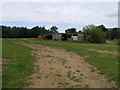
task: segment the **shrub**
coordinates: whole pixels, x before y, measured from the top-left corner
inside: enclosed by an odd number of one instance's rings
[[[106,39],[105,41],[106,38],[106,36],[105,32],[104,32],[100,29],[96,28],[96,29],[92,31],[91,38],[91,43],[105,43]]]

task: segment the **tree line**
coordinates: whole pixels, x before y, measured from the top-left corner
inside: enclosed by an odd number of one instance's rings
[[[84,40],[85,42],[98,43],[103,43],[107,40],[109,40],[120,39],[120,28],[107,28],[103,25],[96,26],[94,25],[90,25],[83,27],[83,29],[78,31],[79,32],[77,32],[76,28],[69,28],[65,30],[65,33],[82,33],[84,34]],[[26,27],[17,27],[13,26],[15,27],[2,26],[4,25],[0,26],[1,29],[0,30],[2,30],[2,37],[5,38],[37,38],[39,34],[40,35],[44,34],[45,35],[55,33],[60,33],[56,30],[58,30],[58,27],[57,26],[53,26],[49,29],[46,29],[43,25],[42,27],[36,26],[30,29],[29,29]]]
[[[120,28],[107,28],[103,25],[96,26],[94,25],[90,25],[83,27],[83,29],[77,32],[75,28],[70,28],[66,30],[65,29],[65,33],[83,33],[84,35],[84,42],[97,43],[105,43],[107,39],[108,40],[115,40],[116,38],[117,42],[119,38],[120,40]]]
[[[107,40],[111,40],[118,39],[116,40],[120,39],[120,28],[107,28],[103,25],[96,26],[94,25],[87,25],[89,26],[85,26],[83,29],[83,31],[85,35],[85,41],[87,41],[93,43],[103,43]]]
[[[40,35],[45,34],[50,34],[58,32],[57,29],[59,29],[55,26],[53,26],[49,29],[47,31],[47,28],[46,30],[44,26],[42,27],[36,26],[30,29],[29,29],[26,27],[18,27],[14,26],[14,27],[3,26],[4,25],[0,26],[1,29],[0,30],[3,30],[1,31],[2,33],[2,38],[37,38],[39,34]]]

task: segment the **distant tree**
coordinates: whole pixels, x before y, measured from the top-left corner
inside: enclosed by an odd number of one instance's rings
[[[108,30],[104,25],[100,25],[96,27],[100,28],[103,32],[109,31]]]
[[[31,35],[33,38],[37,38],[40,33],[40,30],[38,26],[36,26],[32,28],[31,31]]]
[[[0,26],[0,38],[2,38],[2,26]]]
[[[91,43],[105,43],[106,37],[106,33],[104,32],[100,29],[98,28],[94,28],[96,29],[92,31],[91,38]]]
[[[19,36],[19,31],[21,29],[15,26],[13,27],[12,28],[11,33],[11,37],[13,37],[14,38]]]
[[[65,29],[65,33],[76,33],[76,28],[70,28],[66,30]]]
[[[45,29],[44,25],[43,27],[38,28],[40,29],[40,34],[49,34],[49,31]]]
[[[83,31],[79,30],[78,33],[81,33]]]
[[[38,36],[39,35],[44,34],[48,34],[51,32],[48,30],[46,30],[44,26],[42,27],[37,26],[32,28],[33,29],[29,29],[26,27],[19,27],[13,26],[15,27],[0,26],[0,27],[2,31],[2,37],[5,38],[37,38]]]
[[[36,38],[39,36],[37,35],[47,34],[52,33],[48,30],[46,30],[44,26],[42,27],[35,26],[37,27],[33,27],[30,31],[31,35],[31,37]]]
[[[96,28],[96,26],[94,25],[89,25],[84,27],[83,26],[83,31],[85,35],[91,35],[94,28]]]
[[[57,32],[58,28],[57,26],[52,26],[50,29],[51,32],[54,33],[58,33],[58,30]]]
[[[7,38],[11,36],[11,27],[4,26],[0,26],[2,30],[2,37],[3,37]]]
[[[89,25],[83,28],[83,32],[85,35],[84,36],[86,37],[84,37],[87,42],[96,43],[104,43],[106,38],[106,33],[104,32],[99,28],[93,25]]]
[[[92,24],[84,27],[83,26],[83,30],[91,29],[96,27],[96,26]]]
[[[114,28],[110,30],[109,30],[108,34],[110,39],[113,39],[111,40],[115,39],[119,39],[120,37],[120,28]]]
[[[23,38],[28,38],[30,36],[29,31],[26,27],[21,27],[19,31],[18,37]]]

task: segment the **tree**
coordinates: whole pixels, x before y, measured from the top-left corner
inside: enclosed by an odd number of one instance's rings
[[[114,39],[119,39],[120,37],[120,28],[113,28],[109,30],[108,33],[108,37],[113,40]]]
[[[51,32],[54,33],[58,33],[58,30],[57,32],[58,28],[57,26],[52,26],[50,29]]]
[[[29,31],[26,27],[21,27],[19,31],[19,33],[18,37],[23,38],[28,38],[30,36]]]
[[[96,26],[92,24],[84,27],[83,26],[83,30],[91,29],[96,27]]]
[[[40,33],[40,30],[38,26],[34,27],[31,29],[31,35],[33,38],[37,38]]]
[[[11,37],[13,37],[14,38],[19,36],[19,30],[21,30],[17,27],[16,26],[12,27],[11,33]]]
[[[104,32],[108,31],[107,27],[106,29],[104,25],[100,25],[96,27],[100,28],[100,29]]]
[[[37,35],[44,34],[48,34],[51,32],[48,30],[46,30],[44,26],[42,27],[37,26],[32,28],[33,29],[29,29],[26,27],[15,27],[17,26],[12,27],[4,26],[0,26],[2,34],[2,37],[5,38],[36,38],[39,36]]]
[[[65,33],[76,33],[76,28],[70,28],[66,30],[65,29]]]
[[[94,28],[96,29],[92,31],[91,38],[91,43],[105,43],[106,33],[101,30],[102,29],[96,28]]]
[[[99,28],[93,25],[89,25],[83,28],[83,32],[85,35],[84,36],[86,37],[84,37],[87,42],[96,43],[104,43],[106,38],[106,33],[104,32]]]
[[[83,27],[83,31],[85,35],[91,35],[94,28],[96,28],[95,25],[90,25]]]
[[[82,33],[81,29],[80,31],[79,29],[78,33]]]
[[[83,26],[84,39],[86,42],[91,42],[91,35],[94,28],[96,28],[95,25],[89,25],[84,27]]]

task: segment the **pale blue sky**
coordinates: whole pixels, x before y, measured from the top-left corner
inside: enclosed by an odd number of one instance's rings
[[[45,26],[48,30],[50,27],[50,26],[54,25],[58,26],[59,30],[59,32],[64,32],[65,29],[75,27],[73,28],[77,28],[77,30],[81,30],[84,26],[91,24],[99,25],[102,24],[109,28],[110,27],[117,27],[118,25],[118,2],[2,2],[2,12],[1,10],[0,16],[2,16],[2,20],[1,24],[3,25],[14,26],[25,26],[29,28],[33,27],[34,26]]]

